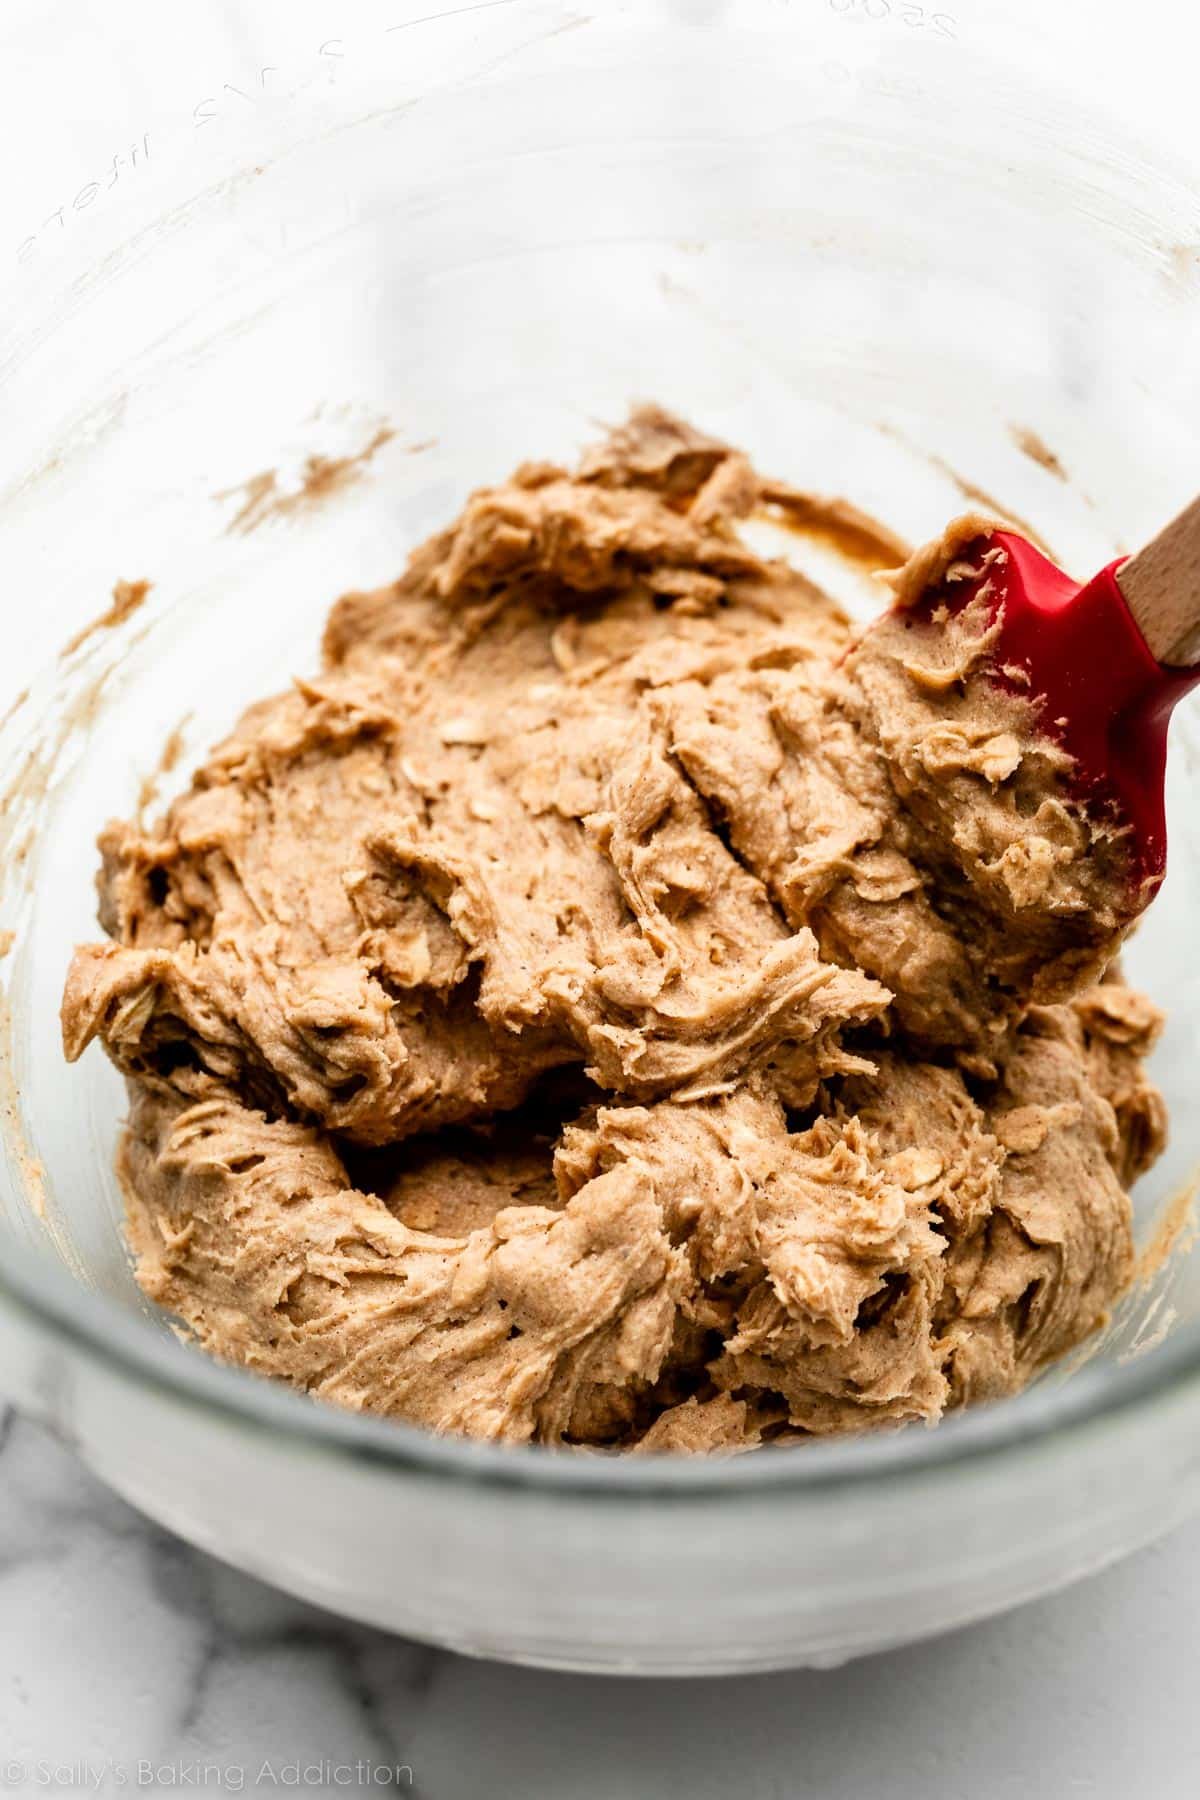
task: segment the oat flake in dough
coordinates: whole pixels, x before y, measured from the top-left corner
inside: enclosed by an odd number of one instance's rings
[[[741,455],[648,407],[571,472],[537,463],[471,498],[458,522],[419,549],[393,587],[344,596],[330,614],[321,673],[252,708],[153,831],[115,823],[102,836],[101,919],[109,940],[76,953],[62,1013],[71,1058],[97,1036],[129,1080],[131,1111],[120,1160],[140,1283],[211,1352],[342,1404],[483,1437],[654,1450],[727,1450],[919,1418],[1015,1389],[1099,1326],[1132,1273],[1128,1185],[1158,1154],[1164,1111],[1141,1066],[1160,1019],[1111,961],[1135,913],[1121,836],[1074,805],[1064,756],[1036,730],[1036,709],[987,681],[990,632],[980,610],[920,621],[896,611],[855,650],[842,611],[803,575],[748,550],[736,521],[789,491],[761,481]],[[983,521],[967,518],[896,577],[899,600],[953,575]]]

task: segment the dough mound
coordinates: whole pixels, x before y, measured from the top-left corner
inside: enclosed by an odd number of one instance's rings
[[[342,1404],[478,1437],[651,1451],[728,1450],[938,1416],[948,1407],[1012,1392],[1098,1327],[1132,1276],[1129,1185],[1161,1148],[1164,1110],[1141,1065],[1161,1023],[1151,1003],[1122,984],[1112,959],[1136,912],[1121,833],[1090,818],[1070,795],[1070,763],[1037,726],[1037,708],[990,681],[984,609],[905,611],[905,600],[958,577],[986,520],[963,519],[897,576],[898,606],[857,645],[841,609],[800,572],[754,554],[736,527],[752,511],[812,513],[813,500],[757,476],[744,457],[655,409],[642,408],[574,471],[534,463],[470,499],[459,521],[421,547],[392,587],[342,597],[329,616],[321,673],[251,708],[153,830],[115,823],[103,833],[99,915],[109,941],[76,952],[62,1010],[69,1057],[98,1037],[128,1078],[132,1110],[119,1157],[140,1283],[210,1352]]]

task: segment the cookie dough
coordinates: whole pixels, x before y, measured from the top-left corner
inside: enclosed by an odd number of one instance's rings
[[[989,680],[990,631],[983,608],[912,614],[903,602],[956,575],[986,520],[963,519],[894,577],[899,606],[858,643],[842,610],[804,574],[753,552],[737,525],[753,512],[802,513],[812,499],[760,478],[743,456],[655,409],[643,407],[575,470],[527,463],[419,549],[393,586],[341,598],[327,622],[321,673],[250,709],[153,831],[115,823],[102,835],[101,920],[109,941],[79,949],[67,980],[62,1024],[70,1058],[97,1036],[129,1080],[131,1115],[119,1155],[140,1283],[211,1352],[345,1405],[483,1437],[652,1451],[724,1450],[938,1416],[948,1407],[1011,1392],[1098,1327],[1132,1274],[1129,1185],[1161,1148],[1164,1108],[1142,1069],[1160,1019],[1112,962],[1138,907],[1121,832],[1073,799],[1068,759],[1038,728],[1037,707]]]

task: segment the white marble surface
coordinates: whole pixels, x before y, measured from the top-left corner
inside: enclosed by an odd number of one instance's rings
[[[0,1412],[0,1793],[394,1792],[438,1800],[652,1800],[686,1794],[690,1800],[876,1800],[1066,1800],[1067,1796],[1193,1800],[1200,1791],[1200,1710],[1195,1699],[1200,1523],[1071,1592],[937,1642],[827,1672],[699,1682],[643,1682],[554,1675],[471,1662],[344,1623],[265,1588],[183,1545],[115,1499],[38,1427]]]

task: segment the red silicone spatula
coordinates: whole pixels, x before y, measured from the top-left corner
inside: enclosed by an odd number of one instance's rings
[[[987,551],[995,551],[977,578],[941,583],[916,602],[919,609],[947,606],[954,612],[976,597],[984,601],[999,624],[993,677],[1015,692],[1042,699],[1041,726],[1074,757],[1081,793],[1095,804],[1117,812],[1132,831],[1132,864],[1149,900],[1165,872],[1166,842],[1163,794],[1167,726],[1173,707],[1200,679],[1200,498],[1136,555],[1116,560],[1081,587],[1018,533],[1001,528],[985,532],[962,550],[962,563],[980,566]]]

